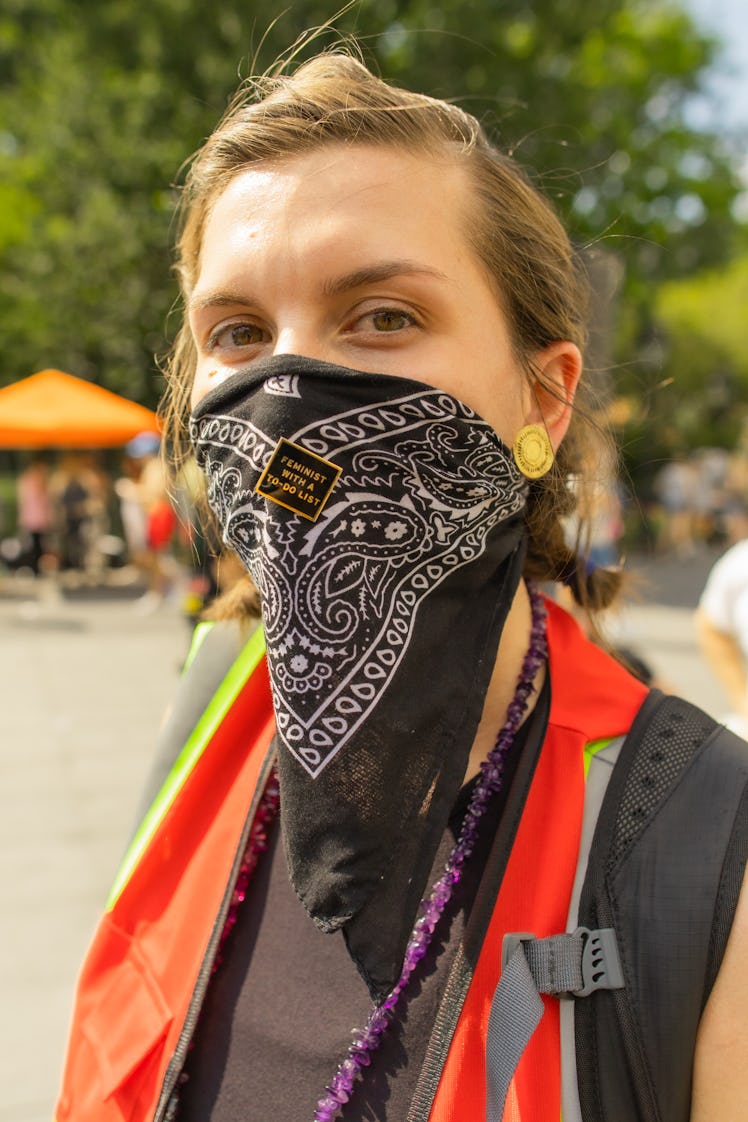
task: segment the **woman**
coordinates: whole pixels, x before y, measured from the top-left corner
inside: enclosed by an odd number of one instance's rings
[[[521,939],[509,943],[504,973],[500,964],[502,936],[531,931],[544,938],[576,929],[585,904],[574,885],[585,834],[584,760],[616,749],[647,692],[524,581],[565,579],[591,611],[612,598],[618,574],[588,569],[565,544],[562,520],[571,505],[564,481],[575,470],[580,412],[571,409],[582,369],[583,291],[566,234],[514,163],[491,147],[475,120],[449,104],[393,89],[341,54],[331,53],[243,94],[194,161],[185,196],[179,259],[187,316],[171,363],[175,413],[192,412],[192,440],[225,541],[242,558],[260,592],[267,662],[259,632],[244,636],[228,673],[201,670],[207,637],[182,686],[180,755],[128,855],[83,972],[58,1120],[95,1118],[526,1119],[617,1118],[661,1117],[738,1119],[745,1104],[746,906],[739,908],[725,957],[699,1027],[705,977],[673,988],[677,1064],[654,1038],[639,1075],[619,1064],[618,1036],[604,1041],[606,997],[569,1002],[520,991],[529,969]],[[628,946],[621,930],[595,980],[630,995]],[[741,826],[730,827],[730,874],[739,882],[745,860]],[[642,895],[641,916],[677,905]],[[586,967],[579,982],[546,986],[555,994],[587,989]],[[188,719],[184,699],[213,686]],[[516,1034],[528,1008],[528,1041]],[[719,818],[745,822],[736,806]],[[570,942],[591,949],[584,932]]]

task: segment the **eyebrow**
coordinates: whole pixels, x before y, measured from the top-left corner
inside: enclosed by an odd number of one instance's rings
[[[248,306],[254,302],[238,292],[223,290],[210,290],[205,293],[190,297],[187,307],[188,314],[208,308],[225,306],[242,305]]]
[[[325,295],[338,295],[356,288],[378,283],[400,276],[425,276],[445,281],[449,279],[446,274],[431,267],[406,259],[380,262],[360,268],[342,276],[326,282],[322,288]]]
[[[385,261],[366,266],[325,282],[323,286],[323,293],[327,296],[336,296],[360,287],[383,282],[398,276],[422,276],[444,281],[450,280],[446,274],[429,266],[406,259]],[[226,306],[253,305],[256,301],[241,293],[228,290],[215,290],[192,296],[188,303],[188,312],[192,313],[207,308]]]

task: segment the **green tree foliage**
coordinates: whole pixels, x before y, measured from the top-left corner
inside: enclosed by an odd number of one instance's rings
[[[325,22],[335,9],[311,0],[299,0],[273,24],[276,10],[267,0],[224,0],[212,7],[192,0],[6,0],[0,18],[0,384],[53,364],[153,405],[161,388],[152,355],[164,351],[176,289],[169,267],[179,168],[217,121],[240,77],[267,65],[305,29]],[[735,161],[719,136],[699,134],[683,120],[684,96],[695,89],[716,48],[677,7],[662,0],[565,0],[439,0],[363,0],[340,17],[336,26],[360,36],[367,56],[385,77],[441,96],[455,96],[488,124],[555,198],[579,243],[604,245],[625,260],[625,298],[631,337],[641,334],[655,283],[724,260],[735,231],[731,205],[739,190]]]
[[[667,283],[659,289],[655,306],[656,317],[667,332],[670,361],[679,374],[685,389],[698,387],[704,360],[694,352],[697,348],[708,360],[713,369],[729,371],[748,394],[748,314],[748,253],[743,252],[722,269],[695,274],[690,279]]]
[[[696,274],[687,279],[666,283],[657,291],[654,312],[660,331],[665,359],[664,368],[673,377],[657,406],[663,430],[677,449],[711,444],[732,447],[741,433],[748,402],[748,356],[746,318],[748,303],[748,253],[743,252],[722,268]]]

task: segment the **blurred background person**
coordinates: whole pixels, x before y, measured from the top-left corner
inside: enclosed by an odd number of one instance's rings
[[[104,571],[109,564],[110,556],[104,548],[111,530],[111,504],[113,496],[113,487],[110,472],[104,467],[100,454],[93,452],[86,452],[80,457],[81,470],[80,477],[87,492],[83,572],[94,582],[102,579]]]
[[[119,504],[119,513],[126,549],[127,559],[135,567],[145,572],[146,568],[145,557],[147,550],[147,515],[145,504],[141,501],[139,482],[142,466],[140,459],[126,453],[123,457],[120,475],[114,481],[114,491]]]
[[[696,542],[701,545],[713,544],[723,539],[727,498],[727,479],[730,462],[730,456],[726,449],[714,447],[701,447],[696,449],[691,458],[694,469],[695,480],[694,493],[694,535]]]
[[[165,469],[160,452],[160,439],[155,433],[141,433],[126,445],[125,452],[133,463],[134,489],[125,487],[126,503],[139,502],[145,529],[145,547],[134,559],[142,571],[147,586],[144,594],[138,603],[138,610],[145,612],[155,610],[165,599],[176,577],[177,568],[170,550],[177,525],[177,517],[171,501]],[[137,517],[131,506],[128,510],[131,532],[140,535],[142,525],[136,529]],[[122,497],[120,485],[117,493]]]
[[[90,538],[90,516],[91,482],[87,474],[83,457],[77,453],[69,453],[63,456],[50,481],[50,489],[53,501],[60,547],[60,565],[63,570],[73,570],[82,572],[85,568],[87,551]]]
[[[185,576],[181,605],[184,616],[191,630],[199,621],[204,611],[213,600],[219,589],[217,572],[218,564],[217,558],[222,554],[224,548],[211,521],[205,517],[204,504],[201,500],[203,489],[202,475],[194,459],[186,462],[178,473],[174,482],[175,492],[173,500],[179,524],[178,543],[179,558],[185,570]]]
[[[700,599],[696,615],[697,631],[702,652],[730,702],[731,710],[724,719],[727,726],[743,737],[748,737],[748,538],[728,548],[711,569]]]
[[[60,568],[69,572],[93,576],[100,572],[104,562],[97,550],[97,543],[107,532],[109,527],[108,504],[110,486],[108,476],[93,453],[81,452],[65,453],[50,478],[50,491],[59,546]]]
[[[657,540],[658,551],[663,552],[673,551],[681,558],[691,557],[695,550],[694,527],[697,474],[693,464],[685,455],[668,461],[657,473],[654,482],[654,487],[661,509],[661,525]]]
[[[724,519],[724,529],[727,545],[732,545],[748,537],[748,453],[740,446],[730,457],[727,473]]]
[[[40,456],[35,456],[18,477],[16,490],[17,494],[17,516],[19,529],[28,540],[28,564],[35,575],[39,574],[41,560],[48,548],[50,534],[53,528],[53,510],[49,486],[49,469],[46,460]]]

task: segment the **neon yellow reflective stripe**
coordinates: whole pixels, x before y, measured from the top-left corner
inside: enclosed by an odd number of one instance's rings
[[[182,668],[182,675],[188,670],[195,658],[204,640],[215,625],[215,621],[202,621],[196,625],[193,631],[190,647]]]
[[[599,740],[590,742],[585,745],[583,757],[584,773],[585,780],[586,780],[593,757],[611,743],[614,737],[610,737]]]
[[[265,649],[264,633],[259,626],[241,651],[198,721],[156,798],[142,821],[119,869],[106,904],[107,912],[113,908],[168,810],[244,685],[262,659]]]

